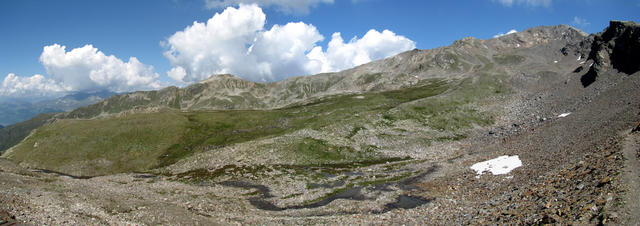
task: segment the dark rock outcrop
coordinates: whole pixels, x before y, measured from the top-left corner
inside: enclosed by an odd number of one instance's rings
[[[594,64],[589,70],[581,79],[583,86],[587,87],[594,82],[600,72],[611,67],[623,73],[632,74],[640,70],[640,25],[629,21],[611,21],[609,27],[595,36],[593,42],[588,58],[588,60],[592,60]]]
[[[640,132],[640,122],[637,122],[632,129],[631,133],[632,131],[632,133],[636,132]]]

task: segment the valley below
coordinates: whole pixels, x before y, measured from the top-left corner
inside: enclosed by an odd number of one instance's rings
[[[601,224],[630,225],[638,223],[640,167],[640,55],[640,26],[632,22],[613,21],[602,33],[589,35],[566,25],[538,27],[488,40],[469,38],[456,41],[450,46],[429,50],[415,50],[339,72],[290,78],[279,82],[259,83],[243,80],[232,75],[217,75],[186,88],[169,87],[161,90],[120,94],[69,112],[40,116],[35,129],[16,138],[17,144],[3,151],[0,160],[0,225],[12,223],[62,225],[118,225],[341,224],[441,225],[446,224]],[[503,174],[473,171],[472,165],[501,156],[517,156],[521,165]]]

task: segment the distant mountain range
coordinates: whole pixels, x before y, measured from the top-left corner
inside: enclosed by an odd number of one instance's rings
[[[97,92],[83,92],[67,95],[56,99],[44,100],[33,103],[25,100],[17,99],[0,101],[0,128],[30,119],[39,114],[44,113],[63,112],[72,110],[84,106],[92,104],[116,94],[116,93],[108,91],[101,91]]]

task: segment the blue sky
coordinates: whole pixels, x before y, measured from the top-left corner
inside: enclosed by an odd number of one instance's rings
[[[610,19],[640,21],[640,0],[480,0],[458,1],[388,0],[150,0],[124,1],[73,0],[57,1],[2,0],[0,6],[0,80],[11,75],[0,89],[0,96],[36,94],[54,96],[69,92],[108,89],[115,91],[156,88],[168,85],[186,85],[215,72],[230,72],[251,80],[262,81],[279,80],[289,76],[342,69],[412,48],[428,49],[451,44],[455,40],[470,36],[483,39],[514,29],[518,31],[541,25],[567,24],[593,34],[605,29]],[[196,20],[204,25],[217,13],[223,13],[226,6],[238,8],[238,2],[259,4],[254,8],[246,7],[238,11],[250,12],[257,16],[255,21],[241,21],[240,25],[259,23],[261,14],[265,16],[264,24],[242,36],[233,37],[255,39],[239,43],[254,53],[244,66],[238,54],[210,53],[217,51],[231,51],[228,37],[216,36],[197,40],[213,43],[200,51],[191,52],[191,48],[200,46],[188,42],[199,35],[195,29],[189,30],[192,35],[180,40],[176,32],[188,30]],[[277,59],[286,63],[276,64],[267,59],[285,50],[268,48],[296,40],[282,40],[292,32],[297,32],[303,44],[287,58]],[[331,50],[327,45],[338,31],[343,41]],[[88,83],[76,82],[88,78],[90,70],[101,70]],[[270,32],[283,34],[272,39],[260,40]],[[235,63],[223,63],[209,59],[231,58]],[[375,52],[377,40],[388,49]],[[191,64],[198,57],[207,58],[199,65]],[[320,47],[318,54],[308,55],[314,47]],[[228,12],[230,17],[238,17],[245,14]],[[295,26],[284,26],[291,22],[303,22]],[[171,70],[174,75],[170,78],[166,73]],[[44,46],[50,46],[48,54],[44,50]],[[275,25],[280,26],[280,30],[271,29]],[[78,49],[73,57],[69,52]],[[130,75],[121,78],[117,73]],[[232,19],[226,21],[238,21],[243,18]],[[94,62],[86,63],[91,56]],[[110,71],[104,72],[105,64]],[[131,62],[130,57],[138,59]]]

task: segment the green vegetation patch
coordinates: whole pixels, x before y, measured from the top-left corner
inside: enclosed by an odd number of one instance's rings
[[[55,123],[41,127],[31,136],[19,145],[15,147],[14,151],[6,156],[19,162],[26,162],[35,166],[62,172],[79,174],[88,176],[122,172],[144,171],[156,165],[158,159],[169,146],[179,142],[180,135],[185,129],[186,119],[178,114],[170,112],[128,115],[123,117],[89,120],[60,120]]]
[[[509,90],[505,84],[501,81],[502,76],[487,74],[480,74],[475,77],[466,78],[460,81],[458,85],[446,95],[419,100],[409,105],[399,107],[396,111],[389,111],[382,117],[390,121],[409,119],[415,120],[420,122],[424,125],[439,130],[456,132],[462,129],[469,128],[473,125],[487,126],[495,123],[492,115],[477,110],[475,104],[482,99],[507,93]]]
[[[361,75],[361,80],[360,84],[368,84],[376,81],[381,79],[382,78],[382,74],[380,73],[376,73],[372,74],[366,74],[362,76]]]
[[[357,134],[360,130],[367,129],[360,125],[356,125],[358,126],[354,126],[352,130],[351,130],[347,136],[347,138],[351,138]]]
[[[328,144],[326,141],[310,138],[304,138],[301,142],[296,145],[295,151],[296,155],[301,155],[306,158],[310,158],[314,160],[328,161],[339,161],[343,159],[350,153],[354,152],[353,148],[346,146],[337,146]]]
[[[525,61],[525,56],[506,54],[497,54],[493,56],[493,59],[496,63],[504,65],[517,65]]]
[[[357,185],[362,186],[372,186],[380,184],[390,183],[391,182],[395,182],[400,180],[405,179],[415,174],[417,174],[413,172],[410,172],[399,175],[385,178],[384,178],[372,180],[365,180],[357,183]]]
[[[244,142],[268,136],[279,135],[292,130],[291,127],[286,126],[286,120],[281,118],[283,116],[273,111],[252,111],[244,110],[242,111],[221,111],[180,113],[180,116],[186,118],[187,122],[185,124],[186,130],[181,134],[176,135],[181,137],[180,141],[170,146],[160,158],[159,166],[166,166],[174,163],[180,159],[191,155],[196,152],[214,149],[226,146],[231,144]]]
[[[456,134],[452,136],[446,136],[438,137],[435,139],[434,140],[439,142],[448,141],[458,141],[463,139],[467,137],[465,136],[466,135]]]

